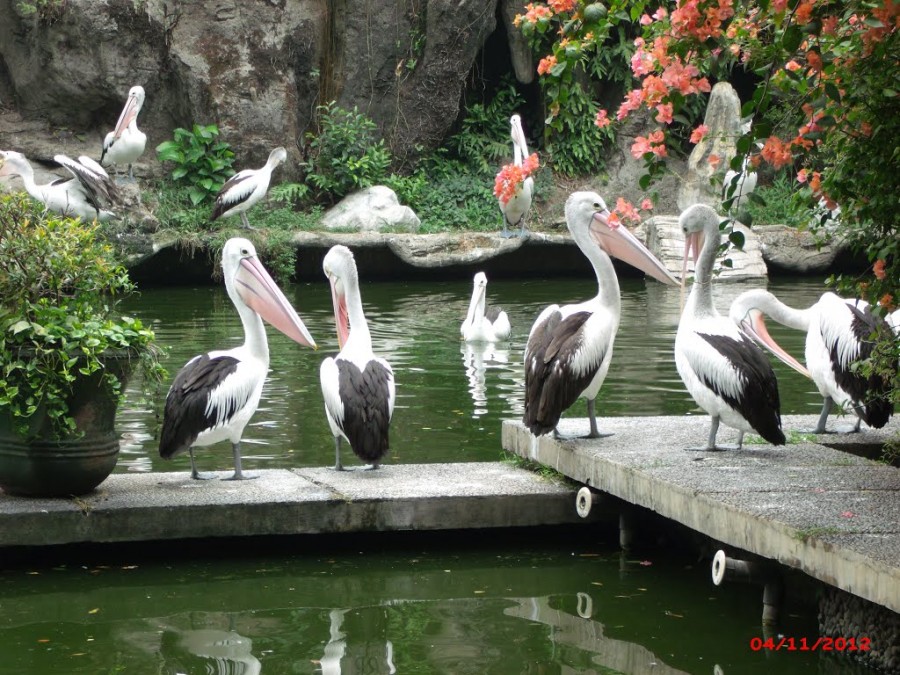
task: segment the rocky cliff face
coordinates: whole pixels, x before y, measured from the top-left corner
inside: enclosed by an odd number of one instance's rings
[[[67,0],[55,8],[26,15],[19,0],[0,0],[0,106],[16,108],[25,119],[43,118],[54,128],[65,128],[83,139],[85,147],[78,151],[98,156],[103,134],[112,129],[130,87],[140,83],[148,95],[138,123],[150,136],[144,160],[152,160],[152,147],[170,138],[173,127],[216,123],[243,166],[263,163],[271,148],[280,144],[296,150],[313,126],[316,106],[334,99],[344,108],[357,107],[377,122],[394,153],[400,158],[437,147],[458,115],[462,89],[479,50],[496,25],[497,0],[368,0],[364,3],[339,0]],[[29,151],[10,130],[0,132],[0,147]],[[39,8],[53,7],[45,0],[28,3]]]

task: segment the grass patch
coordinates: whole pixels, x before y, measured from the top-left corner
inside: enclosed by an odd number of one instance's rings
[[[523,469],[537,474],[543,478],[550,480],[562,481],[567,484],[573,485],[577,485],[577,483],[558,471],[548,466],[535,461],[524,458],[516,454],[508,453],[504,453],[501,458],[502,461],[515,467]]]
[[[811,538],[819,538],[830,535],[842,534],[846,534],[847,532],[836,527],[821,527],[817,526],[797,530],[793,535],[793,538],[805,543]]]

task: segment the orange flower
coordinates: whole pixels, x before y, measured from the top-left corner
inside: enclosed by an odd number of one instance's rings
[[[721,158],[716,154],[712,154],[708,158],[707,162],[714,170],[717,169],[721,162]]]
[[[554,55],[550,55],[543,58],[539,63],[537,69],[537,73],[540,75],[544,75],[550,72],[553,67],[557,64],[557,60]]]
[[[885,260],[881,259],[877,259],[873,266],[873,272],[875,277],[880,280],[884,280],[886,278],[885,267]]]
[[[708,133],[709,129],[706,125],[700,123],[692,132],[690,138],[690,143],[695,144],[700,142],[705,136]]]
[[[525,179],[539,167],[538,155],[533,153],[523,161],[522,167],[511,163],[503,166],[495,178],[494,195],[499,198],[500,202],[505,205],[518,193]]]
[[[611,121],[608,117],[608,112],[604,109],[600,109],[597,114],[595,120],[595,125],[599,128],[604,128],[610,125]]]
[[[892,294],[887,293],[879,299],[879,304],[884,307],[886,311],[891,312],[895,309],[894,304],[894,300]]]

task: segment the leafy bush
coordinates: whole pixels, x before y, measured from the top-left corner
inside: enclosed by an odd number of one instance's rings
[[[306,133],[309,144],[309,161],[304,164],[307,181],[316,187],[320,200],[333,203],[353,191],[383,182],[387,175],[391,160],[390,152],[385,146],[383,139],[377,138],[375,123],[355,108],[350,112],[332,102],[318,108],[320,128],[318,134]]]
[[[34,203],[24,194],[0,196],[0,381],[0,409],[8,410],[21,434],[29,433],[29,420],[39,409],[46,412],[57,434],[75,430],[75,422],[68,414],[68,403],[76,377],[103,371],[102,354],[108,350],[124,350],[141,360],[150,382],[158,382],[164,372],[158,362],[159,351],[154,345],[154,333],[135,318],[115,314],[116,303],[135,290],[124,267],[115,260],[111,247],[98,237],[98,225],[56,216]],[[105,372],[103,383],[119,394],[122,385],[113,373]]]
[[[187,186],[189,198],[192,204],[197,205],[208,199],[214,199],[218,192],[229,177],[234,174],[233,166],[234,154],[227,143],[218,140],[219,130],[215,124],[203,126],[194,123],[192,131],[177,127],[174,131],[174,140],[162,142],[156,149],[159,161],[176,163],[171,176],[178,184]]]
[[[757,187],[752,194],[753,199],[748,200],[746,208],[752,219],[752,224],[782,224],[797,228],[805,227],[811,220],[807,205],[796,198],[800,187],[787,173],[778,173],[770,185]]]
[[[603,130],[588,122],[596,117],[599,106],[590,99],[579,85],[575,84],[571,89],[559,96],[564,99],[565,113],[561,113],[556,116],[548,147],[550,158],[554,169],[563,175],[570,176],[599,173],[605,166],[603,155],[608,140],[614,138],[609,126]]]

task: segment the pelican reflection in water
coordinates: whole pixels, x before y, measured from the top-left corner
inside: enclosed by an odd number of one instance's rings
[[[473,404],[473,417],[480,417],[488,413],[488,394],[486,377],[488,370],[509,371],[509,349],[500,347],[492,343],[476,343],[462,342],[461,347],[462,360],[468,382],[468,388]]]

